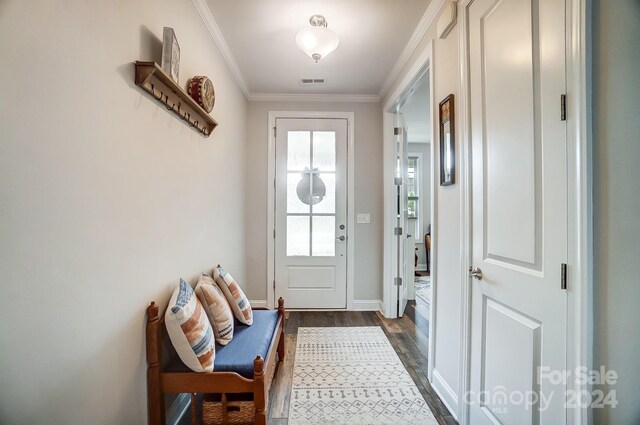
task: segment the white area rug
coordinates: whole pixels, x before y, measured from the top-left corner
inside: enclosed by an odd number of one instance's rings
[[[396,424],[437,425],[437,422],[421,394],[380,327],[349,327],[345,328],[326,327],[322,328],[299,328],[298,332],[288,425],[334,424],[373,425]]]

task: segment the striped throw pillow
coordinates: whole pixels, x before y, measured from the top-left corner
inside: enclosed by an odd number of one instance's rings
[[[173,293],[165,315],[166,328],[173,345],[184,364],[192,370],[198,372],[209,372],[213,371],[215,355],[215,347],[212,327],[201,304],[190,285],[180,278],[180,283]]]
[[[217,343],[224,346],[228,344],[233,338],[234,326],[234,317],[226,298],[211,276],[202,273],[195,288],[195,292],[203,307],[213,328],[214,335]]]
[[[219,265],[214,270],[214,279],[224,294],[237,320],[246,325],[251,325],[253,322],[253,316],[251,307],[246,296],[232,276],[228,273]]]

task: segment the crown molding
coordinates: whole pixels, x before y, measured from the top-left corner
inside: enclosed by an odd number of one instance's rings
[[[352,94],[288,94],[266,93],[252,93],[247,96],[247,100],[254,102],[279,102],[277,101],[286,102],[339,102],[362,103],[377,103],[381,101],[378,95]]]
[[[249,88],[226,42],[205,0],[191,0],[211,36],[218,47],[222,55],[230,69],[236,81],[246,97],[249,97]]]
[[[449,0],[432,0],[404,49],[400,55],[391,71],[386,78],[378,95],[379,99],[384,99],[392,85],[397,79],[405,66],[416,49],[429,28],[434,22],[439,12]]]

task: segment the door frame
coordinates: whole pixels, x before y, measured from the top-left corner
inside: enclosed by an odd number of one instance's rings
[[[567,150],[568,202],[567,216],[576,218],[568,224],[567,330],[567,369],[572,371],[581,365],[593,370],[593,265],[592,150],[589,118],[591,114],[591,82],[589,77],[590,57],[591,24],[588,11],[590,0],[566,0],[566,38]],[[462,310],[460,395],[466,394],[470,389],[471,311],[471,279],[467,271],[471,263],[471,210],[472,192],[470,176],[471,172],[470,104],[468,43],[469,35],[466,29],[468,24],[468,7],[474,0],[461,0],[458,6],[460,40],[459,44],[460,64],[460,97],[459,104],[460,122],[461,172],[463,223],[462,251],[463,255],[463,275]],[[592,420],[591,408],[567,408],[567,424],[578,425],[589,425]],[[592,390],[588,385],[569,380],[566,390],[578,393]],[[460,425],[469,424],[469,405],[461,403],[458,416]]]
[[[351,112],[309,111],[268,111],[268,148],[267,156],[268,160],[267,169],[267,275],[266,283],[267,293],[267,308],[277,308],[275,296],[275,189],[276,164],[275,133],[276,119],[347,119],[347,234],[346,309],[320,309],[324,311],[333,310],[345,310],[350,311],[354,310],[355,260],[355,196],[354,177],[355,153],[354,122],[355,114]]]
[[[431,244],[431,275],[432,299],[430,309],[428,355],[429,363],[427,373],[428,380],[432,382],[433,358],[435,352],[437,273],[437,211],[435,207],[438,195],[437,186],[439,179],[435,175],[436,168],[435,159],[435,146],[436,134],[434,114],[437,109],[434,96],[434,82],[435,78],[433,62],[433,41],[429,41],[414,64],[399,83],[394,91],[388,96],[388,100],[383,106],[383,160],[384,164],[383,177],[384,201],[383,244],[383,315],[387,318],[397,318],[395,307],[398,301],[397,293],[394,281],[396,266],[396,259],[394,253],[395,237],[392,230],[396,227],[396,204],[394,179],[396,164],[393,129],[394,125],[394,108],[425,73],[429,72],[429,94],[431,137],[430,149],[431,153],[431,202],[430,206],[432,239]]]

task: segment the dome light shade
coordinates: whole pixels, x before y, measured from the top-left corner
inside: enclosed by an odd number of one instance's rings
[[[327,28],[327,23],[324,17],[320,15],[314,15],[309,20],[311,27],[301,30],[296,37],[296,42],[297,46],[317,63],[320,59],[325,57],[336,49],[339,44],[339,37],[332,31]]]

